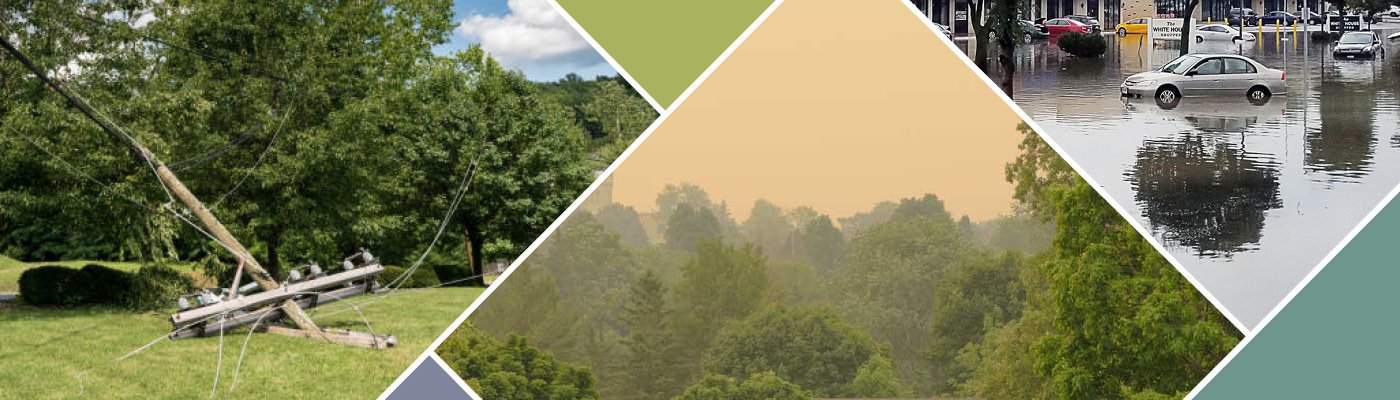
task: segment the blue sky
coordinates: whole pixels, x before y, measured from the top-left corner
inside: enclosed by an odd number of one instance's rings
[[[456,0],[453,7],[456,26],[447,43],[434,49],[437,54],[448,54],[477,43],[508,67],[523,71],[529,79],[540,81],[556,80],[571,72],[590,78],[599,75],[617,74],[606,61],[544,0]]]

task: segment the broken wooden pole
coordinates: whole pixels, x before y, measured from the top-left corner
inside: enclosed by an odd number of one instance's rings
[[[177,329],[170,334],[171,339],[178,339],[218,335],[222,332],[226,332],[244,326],[275,321],[284,316],[280,307],[269,306],[263,308],[221,318],[207,321],[201,324],[193,324]],[[315,296],[298,297],[294,300],[305,309],[310,309],[359,295],[371,293],[379,289],[379,285],[373,280],[330,291],[319,293]]]
[[[385,269],[376,263],[367,266],[319,278],[284,285],[277,288],[243,296],[197,308],[182,311],[170,317],[172,324],[177,330],[190,325],[207,322],[220,315],[255,309],[281,302],[284,309],[288,303],[296,304],[293,299],[297,297],[308,296],[319,291],[337,286],[344,286],[355,281],[371,281]],[[297,309],[302,310],[301,304],[297,304]]]
[[[352,331],[340,329],[323,329],[318,332],[314,333],[299,329],[274,324],[259,326],[258,331],[293,337],[310,337],[314,334],[318,334],[327,340],[335,343],[375,349],[383,349],[396,346],[397,338],[392,335],[377,335],[369,333]]]
[[[11,44],[7,38],[0,36],[0,46],[19,61],[44,83],[66,99],[107,133],[126,146],[142,161],[150,164],[157,177],[168,190],[197,217],[209,231],[211,235],[237,257],[244,261],[251,277],[265,290],[272,290],[281,286],[271,276],[208,210],[158,158],[132,136],[94,111],[83,99],[72,94],[51,79],[25,55]],[[299,327],[320,336],[325,336],[316,325],[294,301],[290,299],[284,301],[283,308],[288,317]]]

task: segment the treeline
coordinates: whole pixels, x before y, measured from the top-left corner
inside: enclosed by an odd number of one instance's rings
[[[733,220],[725,203],[713,203],[702,189],[691,185],[668,186],[658,197],[656,217],[664,240],[650,244],[636,210],[616,205],[592,213],[576,212],[469,318],[476,328],[502,340],[543,350],[594,375],[574,398],[656,399],[962,396],[1019,399],[1180,397],[1235,345],[1240,335],[1184,278],[1029,129],[1023,126],[1023,154],[1005,170],[1016,189],[1017,215],[981,223],[954,217],[934,194],[884,203],[836,225],[831,218],[803,206],[786,210],[760,199],[743,222]],[[498,394],[519,393],[519,371],[482,375],[466,365],[453,364],[475,388]],[[473,351],[471,345],[438,349],[448,360]]]
[[[390,263],[408,264],[426,247],[472,164],[478,169],[454,219],[449,221],[436,264],[469,262],[473,272],[487,259],[513,256],[556,217],[593,179],[592,171],[605,165],[655,118],[655,111],[619,77],[584,79],[572,75],[558,82],[533,82],[503,67],[477,46],[449,56],[434,56],[432,47],[445,42],[454,24],[449,1],[403,0],[370,3],[297,1],[256,4],[203,0],[98,2],[63,0],[51,2],[7,2],[0,6],[0,21],[11,41],[41,67],[153,150],[272,271],[284,270],[284,263],[337,260],[364,246]],[[174,259],[204,261],[213,268],[228,263],[211,241],[181,223],[165,205],[171,201],[145,166],[10,57],[0,57],[0,118],[0,254],[28,261],[80,259],[165,261]]]

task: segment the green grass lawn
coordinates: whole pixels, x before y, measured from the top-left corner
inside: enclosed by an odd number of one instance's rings
[[[114,359],[170,331],[167,313],[137,313],[107,308],[52,309],[0,304],[0,398],[28,399],[85,398],[120,399],[177,399],[208,398],[214,379],[219,346],[218,337],[164,341],[122,362]],[[361,307],[376,333],[397,335],[398,347],[384,350],[372,350],[267,334],[253,334],[236,387],[231,392],[229,386],[246,331],[237,330],[224,337],[224,367],[219,379],[218,397],[233,399],[364,399],[377,397],[484,290],[479,288],[439,288],[401,291],[388,299]],[[365,331],[365,327],[354,311],[317,319],[321,326]],[[323,313],[342,308],[337,304],[328,304]],[[0,269],[16,267],[1,259]]]

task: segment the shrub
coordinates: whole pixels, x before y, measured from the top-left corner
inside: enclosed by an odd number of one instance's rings
[[[149,265],[143,267],[133,275],[131,288],[124,300],[125,306],[138,310],[153,310],[174,304],[172,300],[192,292],[197,288],[191,277],[172,268],[160,265]]]
[[[1310,34],[1310,39],[1314,41],[1334,41],[1340,39],[1341,34],[1339,32],[1311,31]]]
[[[420,267],[399,286],[401,288],[421,288],[435,286],[442,283],[432,268],[424,267]],[[385,266],[385,271],[380,274],[380,282],[386,284],[398,280],[408,269],[404,267],[394,266]]]
[[[437,264],[427,268],[431,270],[436,274],[436,278],[443,282],[453,282],[450,286],[463,286],[471,283],[465,279],[473,275],[470,266],[458,264]]]
[[[59,266],[41,266],[24,271],[20,276],[19,283],[21,298],[27,303],[35,305],[46,305],[69,306],[80,304],[87,300],[87,295],[92,288],[92,284],[87,275],[78,270]]]
[[[85,298],[86,303],[113,305],[120,305],[125,303],[125,299],[129,296],[133,289],[134,274],[97,264],[90,264],[83,267],[80,272],[85,275],[91,286]]]
[[[1060,35],[1057,41],[1058,46],[1064,51],[1077,57],[1099,57],[1106,53],[1107,47],[1107,43],[1102,35],[1091,33],[1067,32]]]

